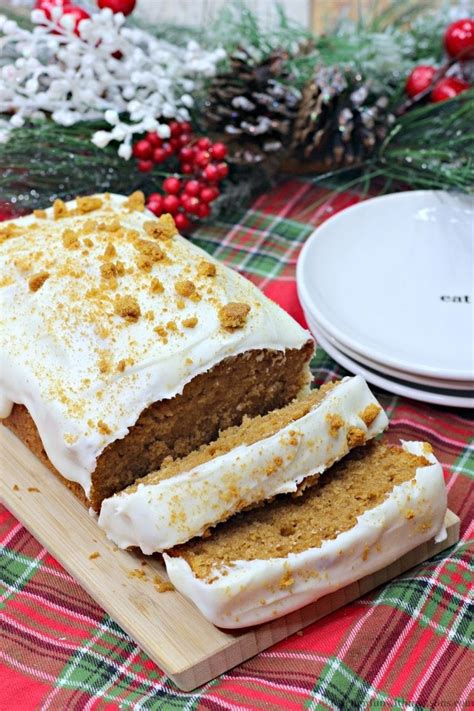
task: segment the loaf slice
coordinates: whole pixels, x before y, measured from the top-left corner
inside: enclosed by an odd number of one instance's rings
[[[295,492],[302,483],[306,484],[346,454],[352,447],[363,444],[384,430],[388,423],[387,417],[362,378],[358,376],[324,386],[306,397],[266,415],[245,419],[242,425],[224,430],[216,441],[181,459],[165,462],[162,467],[116,495],[103,501],[98,523],[120,548],[139,547],[146,554],[164,550],[206,533],[207,529],[228,518],[237,511],[260,503],[283,492]]]
[[[378,442],[356,449],[334,466],[298,498],[282,496],[267,506],[239,514],[217,527],[209,538],[194,539],[164,555],[168,574],[176,589],[190,599],[212,623],[227,628],[236,628],[263,622],[290,612],[382,568],[430,538],[443,539],[447,500],[442,468],[433,455],[429,445],[418,442],[404,442],[402,447],[388,446]]]

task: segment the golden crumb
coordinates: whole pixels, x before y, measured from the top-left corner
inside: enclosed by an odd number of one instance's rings
[[[282,588],[291,587],[294,583],[295,581],[289,569],[287,569],[280,579],[279,583],[279,587]]]
[[[124,372],[124,371],[126,367],[126,361],[123,359],[119,361],[117,365],[117,371],[120,372]]]
[[[366,544],[363,551],[362,556],[361,556],[363,561],[366,561],[369,555],[370,548],[369,545]]]
[[[93,241],[89,238],[87,236],[84,240],[84,243],[86,247],[92,248],[94,245]]]
[[[347,443],[349,448],[354,448],[352,447],[363,445],[366,440],[365,432],[360,428],[355,427],[351,427],[347,433]]]
[[[177,332],[177,330],[178,330],[175,322],[173,321],[168,321],[166,325],[168,331],[173,332]]]
[[[90,560],[92,560],[96,559],[100,557],[100,553],[98,551],[94,551],[88,556]]]
[[[198,266],[198,276],[206,276],[211,277],[216,275],[216,266],[214,263],[202,260]]]
[[[177,293],[181,296],[186,297],[190,297],[196,292],[196,288],[193,282],[189,280],[179,280],[175,282],[175,289]]]
[[[117,270],[116,265],[112,262],[106,262],[100,266],[100,270],[102,278],[108,280],[117,278]]]
[[[120,276],[124,276],[125,272],[125,267],[123,263],[119,261],[116,262],[117,275]]]
[[[164,292],[164,287],[161,281],[157,278],[153,278],[150,285],[150,292],[153,293],[160,293]]]
[[[145,318],[150,321],[153,321],[155,317],[155,314],[153,310],[148,310],[145,314]]]
[[[47,216],[47,214],[45,210],[41,209],[37,209],[33,211],[34,216],[39,219],[45,219]]]
[[[147,234],[151,237],[155,239],[168,240],[175,236],[178,232],[173,218],[169,213],[165,213],[157,220],[145,222],[143,226]]]
[[[68,215],[69,213],[68,209],[65,203],[60,199],[56,199],[53,204],[53,213],[54,219],[59,219]]]
[[[95,220],[89,219],[87,219],[84,224],[82,230],[84,234],[90,234],[94,232],[98,229],[98,224]]]
[[[48,272],[44,271],[31,276],[28,282],[30,291],[35,292],[41,288],[45,282],[50,276]]]
[[[182,321],[182,325],[186,328],[193,328],[197,325],[198,321],[198,319],[195,315],[194,317],[190,317],[185,319]]]
[[[114,245],[110,242],[109,242],[106,247],[103,255],[103,259],[105,260],[109,260],[113,258],[117,253]]]
[[[101,434],[106,435],[111,434],[111,430],[109,426],[102,420],[97,421],[97,428]]]
[[[127,572],[128,577],[141,579],[142,580],[146,580],[146,574],[144,570],[142,569],[137,568]]]
[[[21,233],[20,229],[15,223],[10,223],[3,227],[0,228],[0,244],[7,240],[13,237],[17,236]]]
[[[219,308],[219,319],[223,328],[230,331],[241,328],[245,325],[250,308],[250,306],[244,303],[231,302]]]
[[[133,296],[117,296],[115,302],[115,313],[130,322],[135,322],[139,319],[141,312],[138,301]]]
[[[28,487],[27,490],[28,492],[33,493],[41,493],[39,488],[35,487]]]
[[[80,242],[77,234],[73,230],[68,228],[63,231],[62,236],[62,241],[64,246],[69,249],[76,249],[80,247]]]
[[[170,591],[174,591],[175,589],[172,583],[168,581],[163,580],[158,576],[154,576],[153,582],[158,592],[162,593]]]
[[[110,232],[114,232],[118,231],[121,227],[121,224],[118,219],[115,219],[110,222],[106,223],[104,223],[103,227],[106,231]]]
[[[91,212],[100,208],[103,206],[103,202],[100,198],[91,196],[87,196],[83,197],[77,197],[76,200],[77,209],[80,214],[85,214]]]
[[[20,487],[16,484],[15,483],[12,487],[12,490],[15,491],[19,491],[20,489]]]
[[[405,518],[408,520],[412,519],[415,517],[415,513],[413,509],[408,509],[405,513]]]
[[[367,405],[366,407],[359,415],[363,422],[368,426],[375,420],[381,410],[380,406],[374,403]]]
[[[164,344],[168,343],[168,333],[165,327],[158,325],[153,329],[154,331],[160,338]]]
[[[186,304],[184,300],[185,299],[180,298],[176,300],[176,304],[177,308],[181,310],[185,308]]]
[[[338,414],[327,414],[325,418],[328,424],[329,434],[333,437],[337,437],[339,430],[344,426],[344,421],[342,417]]]
[[[143,191],[134,191],[123,204],[123,206],[131,211],[135,210],[138,211],[143,212],[145,208],[145,197]]]
[[[422,447],[424,453],[428,455],[431,454],[433,454],[433,448],[431,444],[427,442],[423,442]]]

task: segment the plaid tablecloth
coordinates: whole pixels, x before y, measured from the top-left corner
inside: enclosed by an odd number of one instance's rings
[[[181,692],[5,508],[0,509],[1,581],[0,710],[5,711],[52,710],[173,709],[336,709],[473,709],[473,615],[469,608],[473,565],[472,478],[474,473],[473,428],[469,413],[423,405],[416,402],[378,393],[391,418],[391,439],[428,439],[445,468],[450,507],[462,518],[462,538],[458,545],[372,593],[334,613],[192,693]],[[324,192],[301,180],[291,180],[256,200],[251,209],[237,212],[210,226],[201,227],[192,237],[199,245],[242,272],[297,317],[301,318],[294,282],[295,263],[302,243],[316,225],[335,211],[359,200],[355,194],[339,194],[328,209]],[[319,348],[313,365],[318,384],[344,372]]]

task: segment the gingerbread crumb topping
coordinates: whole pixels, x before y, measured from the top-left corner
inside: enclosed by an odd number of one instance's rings
[[[179,280],[175,282],[175,289],[177,293],[181,296],[186,297],[190,297],[196,293],[196,288],[193,282],[189,280]]]
[[[35,292],[41,288],[45,282],[50,276],[48,272],[42,271],[30,277],[29,282],[28,280],[29,288],[31,291]]]
[[[131,211],[135,210],[138,211],[143,212],[145,208],[145,197],[143,191],[134,191],[123,204],[123,206]]]
[[[202,260],[198,266],[198,272],[199,276],[203,276],[212,277],[216,275],[216,266],[214,263]]]
[[[138,301],[133,296],[117,296],[115,302],[115,312],[129,322],[135,322],[139,319],[141,312]]]
[[[63,231],[62,236],[62,241],[64,246],[69,249],[76,249],[80,247],[80,242],[77,234],[72,229],[68,228]]]
[[[337,437],[339,430],[343,427],[344,423],[343,419],[340,415],[336,414],[327,414],[325,418],[328,424],[329,433],[331,437]]]
[[[367,405],[366,407],[359,415],[363,422],[368,426],[375,420],[381,410],[380,406],[374,403]]]
[[[186,328],[193,328],[197,325],[198,321],[198,318],[194,316],[195,317],[190,317],[185,319],[182,321],[182,325]]]
[[[69,213],[68,209],[66,205],[62,200],[58,198],[54,201],[53,206],[53,213],[54,219],[59,219],[68,215]]]
[[[348,431],[347,436],[347,443],[349,448],[354,448],[352,447],[363,445],[366,439],[364,431],[360,428],[355,427],[351,427]]]
[[[82,197],[76,197],[76,203],[79,214],[85,214],[91,212],[100,208],[103,204],[103,202],[100,198],[91,196],[86,196]]]
[[[41,209],[35,209],[33,212],[34,216],[39,219],[45,219],[47,216],[47,214],[45,210]]]
[[[161,281],[157,278],[153,278],[150,285],[150,292],[153,293],[163,293],[164,291],[164,287]]]
[[[178,234],[178,232],[173,218],[169,213],[165,213],[157,220],[145,222],[143,226],[147,234],[154,239],[163,240],[168,240]]]
[[[223,328],[230,331],[241,328],[245,325],[250,308],[248,304],[236,302],[231,302],[219,308],[219,319]]]
[[[106,435],[111,433],[111,429],[110,428],[103,420],[99,420],[97,423],[97,428],[101,434],[102,434]]]

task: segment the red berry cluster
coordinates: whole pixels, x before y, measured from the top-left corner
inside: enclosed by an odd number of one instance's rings
[[[452,98],[469,89],[471,85],[462,78],[454,76],[444,76],[435,82],[435,78],[438,73],[438,69],[430,65],[419,65],[413,69],[407,79],[405,90],[409,97],[414,98],[423,93],[429,92],[431,102],[437,102]],[[444,37],[444,45],[451,64],[455,61],[464,62],[474,59],[474,19],[466,18],[452,23],[447,28]]]
[[[227,154],[227,147],[221,142],[212,143],[207,137],[196,138],[193,134],[191,125],[187,122],[172,121],[169,125],[170,137],[165,141],[154,132],[150,132],[133,146],[133,154],[137,160],[138,170],[145,172],[151,171],[156,164],[161,164],[174,156],[179,162],[179,175],[166,177],[162,185],[164,194],[157,192],[150,194],[147,200],[147,207],[157,216],[167,212],[173,215],[178,229],[186,229],[190,224],[190,219],[205,219],[211,212],[210,204],[219,196],[220,192],[218,185],[228,174],[229,169],[227,163],[223,160]]]

